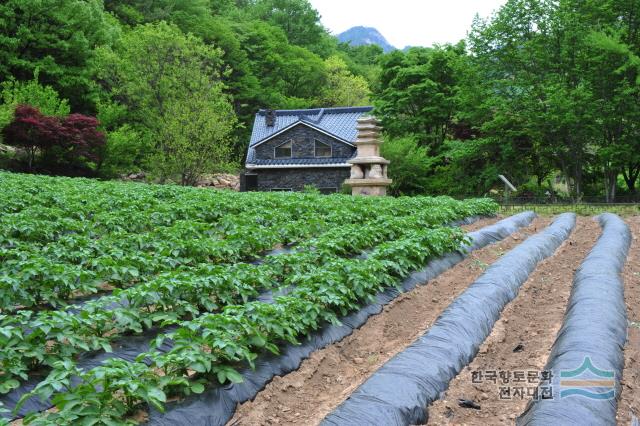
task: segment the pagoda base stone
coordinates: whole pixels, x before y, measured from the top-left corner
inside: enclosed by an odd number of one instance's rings
[[[381,196],[385,196],[387,192],[387,187],[392,183],[392,179],[347,179],[344,183],[352,188],[352,195],[362,195]]]

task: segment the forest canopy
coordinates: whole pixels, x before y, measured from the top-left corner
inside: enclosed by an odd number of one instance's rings
[[[372,104],[386,131],[384,150],[391,160],[395,194],[483,195],[500,188],[498,174],[505,174],[524,194],[567,197],[635,195],[640,169],[640,0],[509,0],[488,19],[476,18],[466,39],[454,44],[419,47],[384,54],[380,47],[343,45],[322,26],[318,12],[305,0],[8,0],[0,4],[0,128],[5,128],[19,118],[22,131],[4,131],[0,145],[0,168],[107,178],[142,170],[158,181],[170,180],[193,185],[202,173],[240,170],[255,112],[261,108],[284,109]],[[63,123],[74,113],[93,120],[103,141],[89,151],[66,149],[64,158],[50,156],[50,150],[33,146],[25,157],[24,143],[7,136],[28,133],[26,116]]]

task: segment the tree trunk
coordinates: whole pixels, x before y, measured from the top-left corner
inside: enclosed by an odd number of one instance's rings
[[[640,164],[631,164],[627,166],[629,168],[623,168],[622,173],[626,184],[630,193],[634,195],[636,194],[636,187],[635,187],[637,180],[640,175]]]
[[[33,171],[33,164],[35,161],[36,148],[34,147],[30,148],[29,147],[28,153],[29,151],[28,160],[28,171],[31,172]]]
[[[573,178],[574,182],[574,196],[576,202],[580,202],[582,198],[582,171],[581,162],[576,162],[574,169],[574,174]]]
[[[606,201],[608,203],[612,203],[615,201],[617,180],[618,172],[608,168],[605,168],[604,173],[604,178]]]

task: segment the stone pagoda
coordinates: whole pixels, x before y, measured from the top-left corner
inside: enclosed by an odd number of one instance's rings
[[[356,142],[357,150],[356,157],[348,161],[351,165],[351,175],[344,183],[352,188],[352,195],[365,195],[382,196],[386,195],[387,188],[392,182],[387,176],[387,170],[389,161],[380,156],[380,146],[382,142],[379,135],[381,129],[376,118],[371,116],[359,118],[357,126],[358,134]]]

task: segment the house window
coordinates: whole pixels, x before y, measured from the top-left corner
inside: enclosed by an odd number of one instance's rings
[[[332,150],[331,145],[322,142],[316,139],[315,142],[315,157],[331,157],[332,155]]]
[[[290,140],[274,148],[274,157],[277,158],[291,158],[292,156],[292,144],[293,146],[292,140]]]

